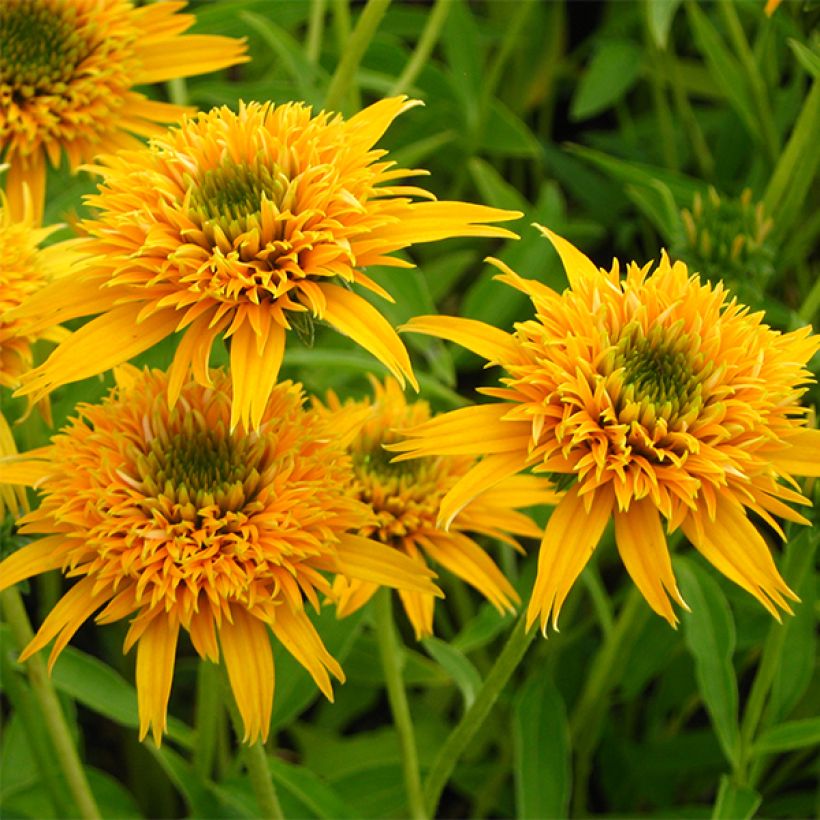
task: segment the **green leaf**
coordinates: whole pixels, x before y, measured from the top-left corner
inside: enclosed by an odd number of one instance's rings
[[[333,818],[352,818],[357,816],[356,812],[344,802],[332,787],[309,769],[291,764],[277,758],[268,757],[268,763],[271,775],[279,789],[295,798],[303,808],[299,814],[306,810],[315,816],[324,820],[333,820]]]
[[[133,797],[125,787],[108,773],[86,765],[85,770],[92,793],[103,817],[110,818],[138,818],[142,816]]]
[[[220,817],[225,816],[223,812],[215,813],[214,795],[205,780],[198,775],[192,766],[166,744],[159,748],[150,740],[146,742],[145,747],[157,761],[184,800],[189,810],[189,816],[212,817]]]
[[[762,732],[753,746],[753,753],[757,754],[788,751],[813,746],[820,747],[820,717],[810,718],[786,722]]]
[[[478,157],[473,157],[468,160],[467,165],[468,170],[481,195],[481,199],[487,204],[494,207],[525,212],[529,209],[530,205],[520,192],[503,178],[496,168],[486,161]]]
[[[570,108],[570,115],[573,120],[584,120],[610,107],[621,99],[637,80],[641,69],[642,51],[630,42],[617,40],[604,43],[595,54],[577,86]]]
[[[817,79],[820,74],[820,55],[817,50],[809,47],[795,39],[789,38],[787,41],[799,62],[813,78]]]
[[[120,725],[137,729],[139,725],[136,690],[115,671],[97,659],[72,647],[66,647],[53,667],[52,679],[57,689],[65,693],[96,713],[100,714]],[[168,718],[168,736],[188,750],[194,748],[194,733],[187,725],[172,717]]]
[[[483,603],[477,613],[450,642],[450,645],[464,653],[468,653],[487,645],[494,637],[510,628],[513,622],[513,616],[509,614],[501,615],[490,603]]]
[[[483,74],[483,51],[480,44],[479,33],[475,18],[469,6],[462,0],[449,0],[450,7],[445,24],[445,32],[441,42],[449,69],[449,79],[462,108],[468,133],[472,133],[479,125],[479,102],[482,96],[481,85]]]
[[[721,775],[718,795],[713,810],[712,816],[713,820],[747,820],[753,816],[762,799],[759,793],[747,786],[734,785],[729,775]]]
[[[687,3],[685,7],[689,17],[696,43],[704,58],[715,83],[723,92],[726,99],[738,115],[752,138],[759,142],[761,138],[761,130],[756,117],[746,77],[741,66],[724,43],[719,33],[707,16],[695,3]]]
[[[490,106],[488,119],[482,131],[479,148],[488,155],[510,157],[538,157],[541,152],[540,144],[527,125],[499,100],[494,98]]]
[[[465,710],[469,709],[475,699],[476,693],[481,686],[482,682],[479,672],[467,657],[458,649],[435,637],[423,639],[422,644],[427,652],[449,675],[458,687],[463,697]]]
[[[675,14],[681,3],[681,0],[645,0],[644,7],[648,28],[658,48],[665,49],[667,44],[669,33]]]
[[[739,740],[738,713],[738,689],[732,658],[735,645],[735,629],[730,608],[718,584],[706,571],[690,560],[681,558],[677,563],[682,594],[691,608],[691,612],[683,614],[685,642],[695,662],[695,672],[699,690],[724,753],[733,765],[737,760]]]
[[[668,248],[683,232],[683,224],[680,216],[680,212],[669,189],[661,181],[656,181],[653,187],[645,186],[626,185],[625,191],[630,198],[644,215],[655,227]]]
[[[571,774],[570,749],[570,735],[563,699],[551,680],[540,670],[536,670],[516,694],[514,706],[513,738],[515,762],[516,810],[517,817],[527,818],[568,816]]]

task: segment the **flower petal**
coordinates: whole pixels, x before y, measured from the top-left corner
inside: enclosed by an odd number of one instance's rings
[[[172,683],[179,626],[177,619],[171,614],[161,613],[154,617],[141,636],[137,645],[136,668],[135,674],[140,725],[139,739],[143,740],[151,727],[154,741],[157,746],[161,745],[162,735],[167,727],[167,709]]]

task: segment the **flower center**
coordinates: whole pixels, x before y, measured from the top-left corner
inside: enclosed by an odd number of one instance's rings
[[[255,492],[262,482],[260,474],[265,470],[266,443],[264,438],[253,436],[233,438],[222,429],[210,430],[205,429],[193,430],[186,419],[187,430],[166,436],[161,435],[150,441],[148,453],[137,458],[138,471],[147,496],[155,500],[162,496],[171,502],[192,503],[197,509],[215,504],[223,511],[240,509]]]
[[[691,351],[692,341],[687,334],[681,333],[679,327],[666,328],[654,327],[645,337],[635,328],[627,331],[617,344],[615,356],[615,368],[623,368],[624,396],[626,401],[651,404],[659,415],[672,419],[698,410],[703,406],[702,383],[712,368],[699,366],[699,362],[693,361]]]
[[[0,83],[12,86],[14,94],[21,98],[28,98],[45,91],[60,91],[59,85],[70,82],[78,65],[89,55],[89,45],[78,33],[76,24],[77,10],[69,4],[59,5],[31,0],[5,0],[0,7]]]
[[[220,166],[206,171],[196,180],[191,181],[190,213],[202,222],[217,222],[224,230],[234,223],[247,229],[248,218],[261,213],[264,198],[279,207],[289,185],[289,179],[276,168],[271,168],[258,161],[252,164],[243,163],[239,164],[226,159]]]
[[[430,459],[426,458],[412,459],[400,462],[393,462],[394,454],[383,449],[379,441],[371,449],[353,453],[353,460],[354,468],[357,474],[374,474],[384,479],[390,479],[397,480],[402,478],[415,479],[424,465]],[[383,443],[389,443],[386,439]]]

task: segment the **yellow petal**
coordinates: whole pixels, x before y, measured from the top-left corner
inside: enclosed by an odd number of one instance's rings
[[[513,336],[482,321],[450,316],[422,316],[412,318],[399,328],[403,332],[412,332],[433,336],[457,343],[492,363],[506,363],[518,361],[520,352]]]
[[[418,387],[407,351],[394,329],[376,309],[361,297],[339,286],[324,283],[321,287],[327,299],[327,305],[323,318],[341,332],[347,335],[355,342],[367,350],[385,365],[403,386],[406,378],[417,391]]]
[[[179,625],[175,617],[169,614],[160,613],[153,618],[139,639],[137,650],[135,675],[138,700],[138,708],[140,724],[139,739],[143,740],[151,727],[156,746],[161,745],[162,735],[167,727],[167,709],[173,676]]]
[[[276,608],[274,620],[271,624],[271,628],[278,639],[294,657],[311,675],[319,688],[329,700],[333,701],[333,693],[328,670],[340,681],[344,681],[344,675],[340,666],[327,650],[315,628],[303,610],[293,611],[285,603]]]
[[[431,595],[412,591],[398,590],[399,596],[406,614],[413,628],[416,641],[433,635],[433,619],[435,603],[435,597]]]
[[[657,509],[648,498],[631,502],[629,510],[625,512],[616,511],[614,516],[616,540],[620,555],[629,574],[642,594],[654,611],[666,619],[675,628],[678,620],[669,600],[669,595],[680,605],[688,608],[681,596],[675,580],[665,537]]]
[[[337,571],[351,578],[393,588],[414,590],[443,597],[442,593],[431,579],[435,574],[430,569],[390,546],[347,532],[340,537],[337,547]]]
[[[535,226],[553,245],[560,257],[564,267],[571,287],[576,287],[585,277],[600,277],[601,273],[592,261],[568,241],[543,226],[536,224]]]
[[[268,737],[274,693],[274,664],[267,625],[239,605],[232,608],[233,624],[224,618],[219,629],[219,639],[233,694],[246,731],[242,740],[247,743],[254,743],[260,738],[263,743]]]
[[[140,43],[139,38],[134,45],[135,55],[140,64],[134,75],[134,84],[146,84],[166,81],[170,79],[212,72],[236,64],[246,62],[251,58],[243,55],[245,44],[233,38],[211,35],[186,35],[173,40],[171,48],[167,41]]]
[[[61,567],[68,551],[71,547],[71,542],[67,542],[64,535],[53,535],[41,539],[25,546],[13,553],[0,563],[0,590],[5,589],[21,581],[41,573]]]
[[[779,471],[783,473],[804,476],[820,477],[820,430],[812,429],[804,429],[788,437],[789,446],[783,450],[772,454],[771,459]]]
[[[274,322],[259,351],[256,335],[249,321],[245,321],[232,337],[231,350],[231,370],[233,385],[233,393],[231,413],[231,430],[241,421],[246,431],[258,429],[281,365],[284,351],[284,329]]]
[[[437,524],[440,528],[447,529],[462,509],[480,494],[517,472],[521,471],[526,465],[525,455],[518,451],[487,456],[465,474],[447,493],[442,499]]]
[[[593,553],[608,522],[613,505],[613,495],[606,490],[596,492],[592,498],[590,509],[586,510],[585,501],[578,494],[577,483],[568,491],[549,519],[540,547],[537,576],[527,614],[527,629],[540,616],[541,629],[544,634],[551,614],[553,628],[557,630],[557,622],[561,607],[573,584]]]

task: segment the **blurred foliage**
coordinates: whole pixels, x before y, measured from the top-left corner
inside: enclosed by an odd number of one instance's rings
[[[343,0],[206,0],[191,3],[199,31],[247,38],[252,61],[227,72],[151,89],[158,97],[202,108],[252,99],[303,100],[322,108],[329,93],[346,115],[384,94],[406,93],[425,102],[403,115],[381,142],[398,164],[430,170],[424,184],[442,198],[466,199],[523,211],[519,241],[455,240],[412,249],[416,270],[368,270],[397,300],[381,307],[393,323],[436,311],[481,319],[504,328],[526,315],[526,297],[496,283],[484,256],[495,255],[526,276],[560,289],[566,281],[556,255],[529,223],[546,224],[606,267],[611,259],[650,261],[666,247],[708,277],[725,279],[774,326],[789,330],[816,319],[820,305],[817,249],[820,106],[817,3],[787,2],[766,18],[762,0],[707,3],[653,0],[589,4],[519,0],[392,2],[346,83],[339,75],[365,4]],[[569,598],[558,633],[536,643],[457,767],[438,815],[545,817],[592,814],[706,817],[817,817],[820,678],[817,674],[816,530],[793,528],[785,550],[771,538],[781,572],[802,599],[782,625],[686,549],[674,561],[691,610],[676,633],[638,601],[609,537]],[[91,786],[105,817],[247,817],[259,814],[250,784],[235,753],[219,678],[207,678],[218,715],[214,759],[202,761],[195,725],[204,694],[192,648],[183,644],[172,696],[169,735],[161,749],[137,742],[133,657],[121,655],[122,625],[83,628],[54,668],[54,679],[86,762]],[[401,817],[407,814],[399,747],[386,705],[370,606],[355,617],[339,622],[328,609],[316,618],[322,636],[348,675],[333,704],[325,702],[293,658],[275,646],[277,679],[269,766],[287,817]],[[500,650],[512,623],[445,574],[446,601],[437,608],[437,641],[417,644],[403,621],[403,661],[423,777]],[[74,816],[32,709],[30,688],[3,632],[4,728],[0,750],[0,800],[5,818]],[[361,393],[378,364],[339,335],[316,326],[313,346],[290,345],[282,375],[302,381],[310,392]],[[424,394],[440,410],[466,402],[486,377],[473,355],[425,337],[407,336]],[[89,176],[52,172],[46,220],[73,223],[84,211],[80,196],[94,189]],[[61,388],[53,398],[55,424],[62,424],[78,402],[98,399],[111,383],[108,376]],[[526,601],[535,570],[533,543],[528,558],[515,562],[506,547],[491,547]],[[59,594],[54,578],[32,582],[31,604],[38,622]],[[17,429],[21,450],[42,444],[49,430],[35,417]],[[138,361],[166,366],[175,342],[168,339]],[[5,393],[2,410],[12,420],[25,409]],[[630,629],[615,628],[631,612]]]

